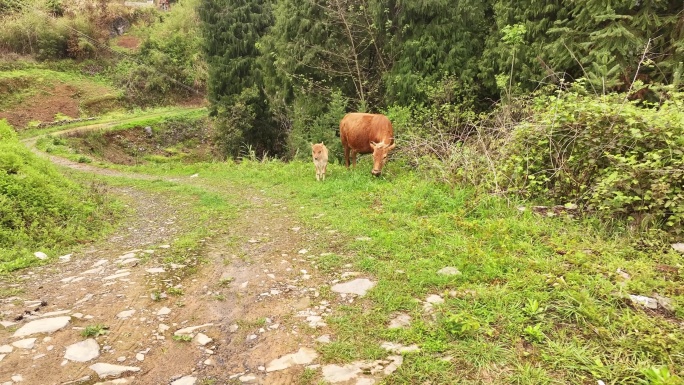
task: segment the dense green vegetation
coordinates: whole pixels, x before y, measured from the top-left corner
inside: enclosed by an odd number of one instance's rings
[[[32,253],[41,251],[54,258],[76,243],[90,240],[108,228],[107,224],[113,215],[112,204],[101,186],[95,183],[88,187],[81,186],[69,180],[59,173],[48,161],[38,158],[19,142],[14,131],[1,119],[0,124],[0,274],[41,262]]]

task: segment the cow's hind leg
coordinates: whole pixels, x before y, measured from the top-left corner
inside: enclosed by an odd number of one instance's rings
[[[346,146],[344,148],[345,164],[346,168],[349,168],[350,164],[350,148]]]

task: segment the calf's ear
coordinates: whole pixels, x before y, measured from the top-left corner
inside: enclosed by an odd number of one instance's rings
[[[376,149],[377,143],[376,143],[372,141],[370,143],[371,148],[374,150]]]

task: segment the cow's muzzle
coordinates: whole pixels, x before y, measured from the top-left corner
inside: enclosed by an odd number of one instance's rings
[[[381,171],[377,170],[372,170],[371,172],[373,176],[378,177],[381,175]]]

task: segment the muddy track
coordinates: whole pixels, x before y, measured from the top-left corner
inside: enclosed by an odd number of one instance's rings
[[[294,210],[258,191],[242,186],[205,186],[200,177],[166,178],[168,182],[191,185],[240,198],[232,225],[219,236],[207,240],[181,264],[166,263],[166,257],[177,251],[169,247],[177,237],[195,225],[191,207],[167,193],[155,193],[131,187],[110,187],[110,192],[129,205],[129,214],[111,237],[81,248],[49,265],[20,271],[0,282],[4,286],[19,289],[21,294],[1,301],[0,315],[5,327],[0,329],[0,384],[164,384],[237,383],[284,384],[297,383],[305,368],[318,369],[319,358],[313,348],[329,339],[325,319],[341,303],[349,304],[354,298],[343,295],[323,300],[319,288],[337,282],[338,277],[315,273],[316,257],[341,240],[328,233],[320,234],[297,223]],[[95,175],[154,180],[163,178],[99,168],[42,153],[35,149],[35,139],[24,140],[28,146],[57,165],[77,171],[85,178]],[[54,332],[13,336],[33,321],[66,317],[68,323]],[[81,352],[83,360],[74,357],[75,345],[94,338],[97,348]],[[339,384],[374,383],[379,377],[353,375]],[[91,337],[84,336],[84,328],[95,325],[107,326],[106,334]],[[116,365],[118,372],[109,377],[96,372],[94,364]],[[292,360],[286,354],[298,353]],[[115,378],[117,382],[104,382]]]

